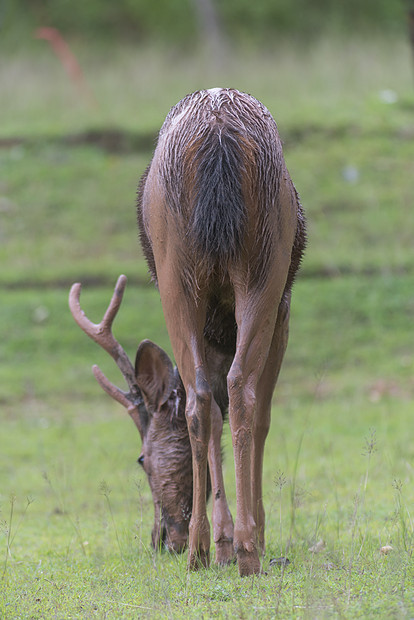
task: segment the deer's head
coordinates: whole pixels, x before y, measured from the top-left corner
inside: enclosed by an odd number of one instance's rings
[[[85,315],[80,306],[81,284],[73,284],[69,297],[69,305],[74,319],[87,335],[108,352],[115,361],[124,376],[129,388],[129,392],[124,392],[110,382],[97,366],[92,367],[94,374],[103,389],[113,398],[124,406],[133,420],[141,436],[142,447],[138,462],[145,472],[151,489],[154,507],[154,526],[152,532],[152,544],[156,549],[164,547],[171,551],[181,552],[187,543],[189,521],[191,516],[193,479],[191,449],[185,416],[185,392],[178,372],[165,352],[151,341],[145,340],[139,345],[134,366],[121,346],[112,335],[112,324],[121,303],[126,284],[126,277],[120,275],[111,301],[100,324],[94,324]]]

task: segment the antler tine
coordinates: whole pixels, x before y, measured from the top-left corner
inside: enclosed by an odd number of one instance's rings
[[[104,391],[115,400],[128,409],[132,405],[133,405],[126,392],[117,387],[112,383],[108,379],[97,365],[93,365],[92,370],[95,377],[98,382]]]
[[[80,306],[80,297],[82,285],[78,282],[72,286],[69,296],[69,303],[70,309],[74,318],[77,323],[85,333],[106,350],[109,354],[113,356],[113,351],[117,343],[111,332],[112,324],[121,304],[127,280],[126,276],[122,275],[118,278],[111,300],[102,320],[98,325],[89,320]]]
[[[133,403],[128,394],[120,389],[110,382],[97,365],[93,365],[92,369],[96,379],[104,391],[115,400],[125,407],[136,426],[142,437],[145,429],[145,424],[140,415],[139,410],[139,398]]]
[[[102,320],[101,325],[107,326],[111,329],[112,324],[121,304],[126,286],[127,281],[127,277],[124,275],[120,275],[115,286],[114,292],[108,307],[106,311]]]
[[[126,275],[121,275],[118,279],[111,300],[102,320],[98,325],[88,319],[80,305],[81,284],[77,283],[72,286],[69,295],[69,306],[72,314],[76,322],[86,334],[110,354],[121,371],[127,382],[132,394],[137,395],[139,390],[136,384],[134,368],[123,348],[117,341],[113,335],[111,330],[113,321],[119,309],[123,296],[127,280]]]

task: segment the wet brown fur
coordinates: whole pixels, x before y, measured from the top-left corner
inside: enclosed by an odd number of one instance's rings
[[[210,467],[213,496],[213,529],[217,560],[221,563],[231,562],[236,551],[241,576],[261,571],[259,553],[264,551],[264,515],[261,486],[263,448],[269,425],[271,399],[287,343],[291,287],[302,257],[306,239],[304,214],[285,165],[276,125],[268,110],[253,97],[230,89],[196,92],[186,97],[171,110],[162,127],[152,162],[142,177],[138,192],[138,220],[142,247],[153,279],[158,286],[173,350],[185,392],[185,411],[192,453],[193,494],[189,538],[189,568],[208,565],[210,530],[206,513],[207,457]],[[220,441],[223,416],[228,405],[236,469],[237,516],[234,529],[227,503],[222,479]],[[152,435],[152,442],[168,442],[166,426]],[[175,494],[180,485],[178,467],[175,479],[167,481]],[[176,459],[171,445],[171,458]]]

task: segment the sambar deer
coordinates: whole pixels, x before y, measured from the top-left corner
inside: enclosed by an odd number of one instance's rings
[[[190,94],[171,109],[162,127],[152,161],[141,179],[138,194],[138,218],[141,242],[152,278],[158,286],[178,373],[174,374],[170,360],[160,350],[158,361],[148,361],[141,367],[139,350],[135,372],[130,362],[125,374],[132,392],[123,396],[97,373],[103,388],[130,409],[146,430],[143,434],[143,456],[151,488],[156,509],[165,529],[165,539],[172,544],[184,530],[176,512],[171,515],[166,504],[166,488],[176,477],[170,472],[184,465],[174,455],[175,436],[171,433],[171,453],[175,461],[168,470],[154,455],[164,453],[157,444],[164,435],[149,431],[156,417],[168,410],[185,410],[192,461],[192,492],[175,486],[176,506],[182,506],[182,495],[192,496],[188,565],[191,569],[209,565],[210,527],[206,512],[209,468],[213,501],[212,520],[217,562],[231,562],[236,552],[240,576],[261,572],[260,554],[264,552],[265,518],[262,497],[262,471],[264,446],[270,423],[271,400],[287,344],[291,289],[306,243],[305,217],[284,161],[277,126],[268,110],[256,99],[237,90],[216,88]],[[234,529],[224,490],[220,446],[223,417],[228,406],[236,473],[236,519]],[[100,343],[117,359],[119,345],[102,338]],[[119,295],[115,293],[105,325],[111,322]],[[155,479],[161,494],[154,493]],[[136,385],[143,395],[135,397]],[[189,514],[181,514],[182,525]]]

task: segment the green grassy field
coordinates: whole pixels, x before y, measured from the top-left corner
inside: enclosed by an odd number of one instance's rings
[[[0,67],[0,318],[0,618],[261,617],[411,617],[414,612],[412,517],[414,450],[411,434],[414,405],[414,256],[413,252],[414,102],[409,51],[403,42],[322,42],[304,51],[285,45],[263,56],[241,53],[217,68],[206,57],[189,58],[153,50],[75,48],[100,107],[94,108],[80,98],[45,47],[12,54]],[[141,339],[150,338],[171,352],[157,292],[150,286],[138,244],[134,204],[137,181],[151,155],[151,143],[170,106],[193,89],[228,84],[253,93],[264,102],[274,115],[285,143],[285,157],[309,218],[309,247],[294,293],[290,343],[276,393],[264,467],[267,549],[263,576],[240,580],[235,566],[187,575],[184,558],[153,554],[149,544],[153,515],[148,483],[135,462],[140,450],[139,438],[125,412],[102,393],[91,374],[90,366],[96,362],[115,381],[122,381],[112,361],[78,329],[68,311],[67,296],[71,282],[83,281],[82,305],[93,320],[100,319],[119,273],[128,275],[129,284],[114,332],[132,357]],[[234,476],[230,434],[225,429],[225,475],[231,508],[235,511]],[[287,555],[291,563],[285,569],[268,565],[271,559]],[[394,547],[388,555],[379,553],[384,544]]]

